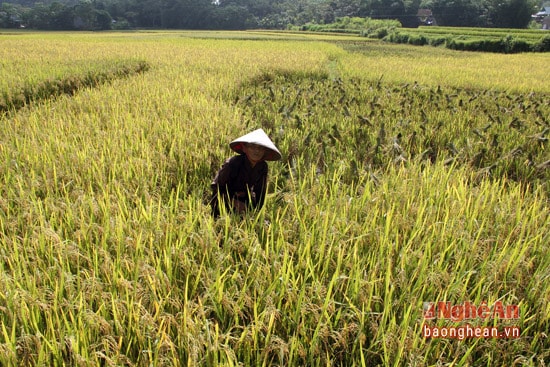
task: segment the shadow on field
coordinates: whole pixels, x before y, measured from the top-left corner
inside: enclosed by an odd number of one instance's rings
[[[145,72],[150,69],[150,65],[144,61],[126,61],[120,64],[113,64],[110,69],[98,71],[90,71],[81,75],[74,75],[59,79],[50,79],[31,85],[27,85],[14,88],[10,91],[4,91],[0,96],[0,113],[6,113],[10,111],[17,110],[34,103],[44,100],[55,98],[64,94],[73,95],[83,88],[94,87],[107,83],[113,80],[127,77]]]

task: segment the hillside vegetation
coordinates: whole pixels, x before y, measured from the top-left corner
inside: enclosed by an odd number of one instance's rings
[[[150,0],[146,2],[135,0],[97,0],[92,2],[84,0],[43,1],[29,0],[10,0],[0,4],[0,28],[19,28],[53,30],[168,29],[208,29],[212,30],[285,29],[310,25],[327,25],[345,18],[392,20],[406,27],[413,28],[426,23],[427,19],[418,16],[419,11],[424,14],[426,9],[430,11],[430,23],[443,26],[462,27],[508,28],[521,29],[527,28],[532,22],[532,15],[538,12],[542,4],[535,0],[491,0],[449,1],[445,0],[421,1],[366,0],[362,1],[338,0],[260,0],[174,0],[170,1]]]

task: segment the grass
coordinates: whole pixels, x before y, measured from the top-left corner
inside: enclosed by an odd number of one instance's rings
[[[0,365],[27,365],[158,365],[338,365],[355,366],[394,365],[543,365],[549,358],[545,333],[549,326],[548,252],[550,215],[548,209],[548,147],[543,134],[548,122],[548,87],[540,79],[548,62],[546,55],[483,55],[371,43],[355,44],[296,39],[285,33],[259,41],[238,39],[234,33],[195,38],[190,32],[74,33],[25,33],[0,36],[10,81],[1,86],[6,91],[24,81],[31,84],[92,69],[99,63],[113,65],[120,60],[144,60],[150,67],[148,71],[40,101],[1,116],[0,146]],[[270,163],[270,192],[265,208],[243,220],[227,215],[213,221],[205,204],[210,179],[229,153],[226,142],[255,126],[265,128],[284,154],[283,161]],[[421,336],[423,302],[432,301],[491,303],[520,304],[520,320],[472,320],[472,324],[520,327],[519,339],[426,339]],[[16,50],[26,50],[35,66],[32,73],[17,68]],[[497,134],[500,150],[490,151],[492,134]],[[480,137],[473,130],[488,126],[492,116],[495,121]],[[465,325],[438,319],[436,326]],[[418,144],[404,144],[415,130]],[[33,46],[39,39],[47,54]],[[399,150],[393,143],[400,132]],[[483,147],[489,152],[476,160]]]

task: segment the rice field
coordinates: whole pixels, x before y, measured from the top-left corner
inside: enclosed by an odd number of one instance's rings
[[[0,366],[547,366],[550,362],[548,331],[550,327],[550,200],[550,86],[547,79],[550,54],[497,55],[383,44],[358,37],[264,32],[139,32],[79,33],[0,33],[0,121]],[[269,163],[270,186],[265,208],[242,219],[228,214],[213,220],[207,202],[210,180],[230,153],[228,144],[232,139],[261,126],[284,154],[282,161]],[[518,317],[452,317],[440,312],[435,320],[425,318],[427,305],[518,305]],[[513,328],[521,333],[512,337],[425,337],[426,324],[433,328]]]

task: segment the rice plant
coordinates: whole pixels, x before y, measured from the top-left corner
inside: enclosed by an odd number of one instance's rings
[[[147,70],[39,100],[29,99],[22,108],[1,115],[0,140],[0,365],[250,366],[499,365],[544,365],[550,357],[547,346],[550,221],[548,194],[548,88],[538,80],[549,56],[479,56],[443,50],[363,43],[360,51],[333,39],[302,39],[290,34],[250,33],[168,32],[105,33],[29,33],[1,35],[3,62],[12,73],[1,92],[51,79],[60,80],[135,59],[148,65]],[[270,163],[270,189],[265,208],[242,219],[227,213],[214,220],[205,201],[213,174],[230,152],[226,143],[252,127],[264,127],[284,154],[282,162]],[[424,302],[519,304],[519,319],[471,319],[471,325],[521,328],[520,338],[424,338],[422,332]],[[474,75],[495,73],[492,66],[497,64],[501,77],[496,84]],[[21,54],[31,59],[30,70],[16,65]],[[436,326],[459,326],[465,323],[436,319]],[[516,72],[526,65],[520,85]]]

